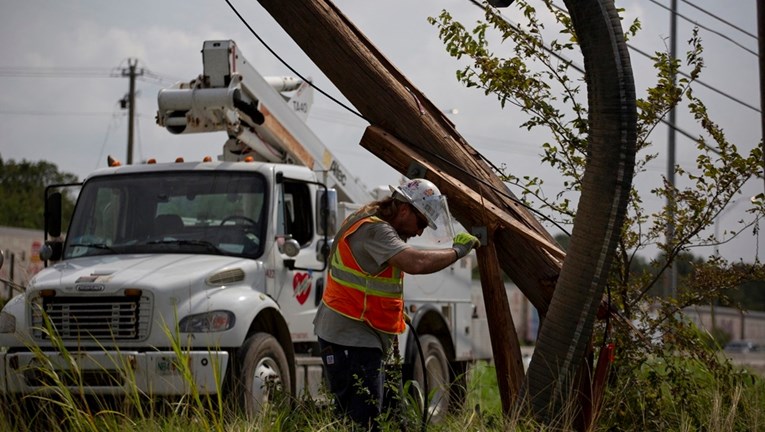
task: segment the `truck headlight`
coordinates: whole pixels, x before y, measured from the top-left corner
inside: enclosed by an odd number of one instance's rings
[[[0,333],[15,333],[16,327],[16,320],[15,316],[9,313],[5,312],[0,312]]]
[[[179,326],[180,331],[185,333],[204,332],[216,332],[228,330],[234,326],[235,322],[235,315],[229,311],[213,311],[204,313],[192,315],[185,317],[180,321]]]

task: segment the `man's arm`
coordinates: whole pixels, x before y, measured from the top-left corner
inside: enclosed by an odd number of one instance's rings
[[[428,250],[420,250],[410,247],[402,250],[392,257],[388,259],[389,263],[400,269],[405,273],[414,274],[426,274],[438,271],[448,266],[469,253],[474,248],[479,246],[480,242],[478,238],[468,233],[463,232],[456,235],[453,240],[452,248],[448,249]]]
[[[408,274],[427,274],[436,272],[456,262],[457,258],[457,254],[454,249],[421,250],[413,247],[408,247],[395,255],[388,260],[390,264]]]

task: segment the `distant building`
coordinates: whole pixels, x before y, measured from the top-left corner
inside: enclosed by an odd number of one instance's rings
[[[711,332],[714,330],[722,331],[728,334],[732,340],[758,340],[765,341],[765,312],[759,311],[741,311],[735,308],[702,306],[694,306],[683,309],[684,314],[699,327]]]
[[[4,256],[3,266],[0,270],[0,279],[9,280],[21,285],[26,285],[31,278],[44,267],[39,257],[39,250],[43,243],[43,234],[41,230],[10,227],[0,227],[0,249]],[[0,299],[10,299],[12,293],[10,285],[4,282],[0,282]]]
[[[683,313],[693,322],[702,329],[711,332],[715,329],[727,333],[732,340],[752,340],[765,342],[765,312],[759,311],[743,311],[733,308],[723,307],[693,306],[684,309]],[[539,316],[537,311],[513,282],[506,282],[505,286],[510,306],[510,310],[519,340],[522,344],[534,344],[539,330]],[[481,292],[480,281],[474,281],[473,292],[473,302],[478,306],[477,317],[486,320],[486,315]],[[482,336],[488,337],[488,333]]]

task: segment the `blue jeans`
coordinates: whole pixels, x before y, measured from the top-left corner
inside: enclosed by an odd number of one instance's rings
[[[377,430],[378,426],[375,420],[381,412],[382,408],[384,381],[383,355],[381,349],[345,346],[328,342],[319,338],[322,359],[329,383],[330,390],[335,396],[336,409],[340,412],[347,415],[358,424],[372,430]]]

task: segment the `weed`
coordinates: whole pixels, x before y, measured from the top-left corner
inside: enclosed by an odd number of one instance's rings
[[[124,431],[133,432],[162,431],[174,432],[219,431],[353,431],[355,426],[348,420],[335,414],[326,386],[320,389],[320,397],[315,399],[306,394],[294,396],[277,388],[269,389],[269,401],[253,419],[236,406],[230,405],[221,393],[210,395],[195,386],[186,348],[177,331],[167,331],[176,358],[172,367],[186,384],[186,396],[170,399],[152,398],[140,391],[127,356],[117,352],[99,372],[107,379],[117,378],[107,372],[117,368],[123,373],[124,393],[120,397],[89,394],[86,385],[85,356],[70,352],[46,319],[44,329],[37,329],[50,339],[57,356],[51,356],[33,343],[28,344],[34,359],[22,372],[40,385],[40,390],[30,394],[4,398],[0,412],[0,430],[66,432]],[[666,344],[663,349],[640,355],[637,350],[625,350],[623,357],[617,359],[601,409],[591,431],[712,430],[726,432],[761,430],[765,425],[765,382],[760,376],[732,366],[725,357],[698,351],[689,352]],[[523,407],[515,407],[507,416],[502,412],[495,367],[490,363],[478,362],[456,379],[465,398],[464,406],[452,411],[437,423],[427,422],[428,431],[549,431],[572,429],[571,415],[561,411],[555,425],[542,425],[527,415]],[[386,389],[392,402],[377,421],[382,431],[421,431],[424,400],[413,381],[401,384],[402,376],[400,359],[388,363]],[[222,383],[223,377],[216,376],[216,384]]]

